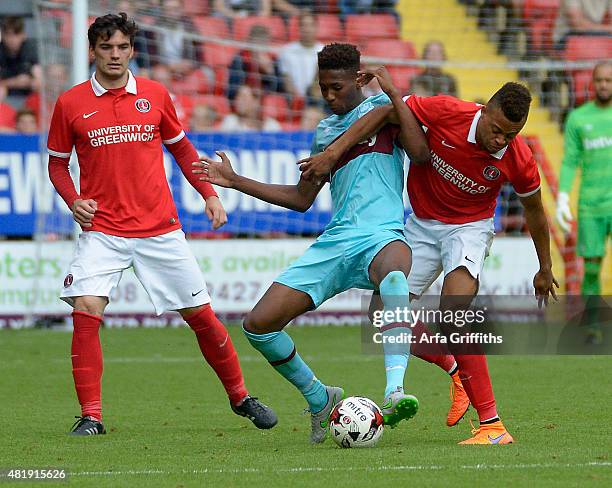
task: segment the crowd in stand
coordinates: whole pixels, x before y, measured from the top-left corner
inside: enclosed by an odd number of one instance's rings
[[[123,11],[139,20],[140,29],[135,38],[135,55],[130,66],[135,75],[153,78],[163,84],[170,90],[183,125],[191,131],[312,130],[327,111],[317,86],[317,53],[327,41],[357,42],[364,55],[402,59],[417,57],[410,42],[400,40],[395,0],[196,0],[100,0],[100,6],[110,11]],[[58,95],[69,87],[69,73],[63,64],[48,64],[41,68],[34,41],[27,37],[23,18],[5,16],[1,24],[0,61],[0,132],[14,132],[34,115],[38,120],[43,106],[49,114]],[[612,0],[558,0],[554,24],[548,31],[552,48],[545,52],[550,57],[564,50],[568,37],[580,35],[612,37]],[[438,66],[446,60],[445,48],[441,42],[432,39],[424,48],[422,59],[433,62],[433,66],[420,70],[413,67],[395,66],[391,74],[401,90],[425,96],[443,93],[459,96],[456,80]],[[516,45],[514,34],[524,28],[529,6],[538,0],[458,0],[477,9],[481,27],[494,17],[491,11],[501,8],[506,10],[506,28],[499,34],[500,52]],[[66,11],[59,18],[60,42],[70,45],[71,21]],[[373,29],[364,29],[350,22],[364,14],[379,14]],[[364,89],[369,96],[380,90],[374,81]],[[543,87],[544,94],[559,91],[557,86]],[[41,100],[41,80],[45,82],[46,101]],[[392,20],[383,29],[381,22],[384,16]],[[530,53],[541,52],[533,40]],[[218,39],[239,41],[243,44],[218,42]]]

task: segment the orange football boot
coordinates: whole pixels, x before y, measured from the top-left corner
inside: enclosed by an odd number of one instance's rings
[[[483,445],[502,445],[514,443],[513,437],[508,432],[500,420],[490,424],[480,425],[479,428],[474,428],[472,423],[472,431],[473,437],[458,443],[464,445],[472,444]]]
[[[450,388],[450,395],[452,403],[448,413],[446,422],[447,426],[451,427],[455,425],[463,418],[469,407],[470,401],[460,379],[458,370],[451,377],[452,380]]]

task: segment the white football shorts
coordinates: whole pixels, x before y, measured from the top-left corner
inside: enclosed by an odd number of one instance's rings
[[[79,236],[76,251],[66,276],[60,298],[73,306],[73,298],[79,296],[94,296],[109,297],[120,281],[123,271],[132,266],[136,276],[146,291],[158,315],[167,311],[199,306],[210,302],[207,286],[197,262],[187,242],[183,231],[179,229],[163,235],[143,238],[130,238],[114,236],[99,232],[90,231],[82,232]]]
[[[408,280],[410,292],[418,296],[422,295],[433,283],[442,272],[446,275],[459,267],[464,266],[474,278],[479,279],[494,236],[494,224],[492,218],[463,224],[448,224],[433,220],[417,218],[413,213],[407,219],[404,231],[407,240],[412,252],[412,265]]]

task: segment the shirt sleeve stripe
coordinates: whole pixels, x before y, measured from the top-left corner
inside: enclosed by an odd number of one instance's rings
[[[166,146],[167,145],[173,144],[179,141],[185,136],[185,133],[182,129],[181,132],[175,137],[167,140],[163,140],[163,142]]]
[[[72,153],[64,153],[55,151],[49,148],[47,148],[47,151],[49,155],[61,158],[70,158],[71,154]]]
[[[532,195],[536,193],[540,190],[541,187],[539,185],[537,188],[532,191],[531,191],[527,193],[521,194],[522,193],[517,193],[517,196],[522,197],[527,197]]]

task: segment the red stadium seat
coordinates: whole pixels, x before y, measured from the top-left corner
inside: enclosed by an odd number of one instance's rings
[[[596,36],[570,36],[567,40],[564,54],[564,58],[568,61],[592,60],[607,59],[612,56],[612,38]],[[592,69],[571,72],[573,89],[572,89],[575,107],[583,103],[593,96],[591,83],[592,73]]]
[[[287,32],[285,24],[281,17],[272,16],[268,17],[262,16],[252,16],[248,17],[240,17],[235,19],[233,24],[234,38],[240,41],[244,41],[248,38],[251,28],[255,25],[261,25],[265,26],[270,30],[271,43],[285,43],[287,40]]]
[[[550,54],[553,50],[553,43],[552,34],[560,6],[561,0],[525,0],[523,8],[523,16],[530,40],[530,50],[536,54]]]
[[[569,36],[567,39],[564,57],[567,61],[590,60],[607,59],[612,56],[612,37],[596,36]]]
[[[415,47],[410,41],[406,41],[393,39],[371,39],[366,42],[362,50],[362,55],[385,58],[402,59],[416,59],[418,56]]]
[[[199,95],[201,96],[192,97],[193,107],[197,105],[208,105],[214,108],[218,113],[220,117],[222,117],[230,113],[231,109],[229,101],[225,96],[213,95]]]
[[[196,69],[181,79],[173,80],[172,83],[171,88],[174,93],[182,95],[189,95],[211,93],[213,89],[213,84],[203,72],[200,69]]]
[[[286,122],[289,118],[289,106],[286,97],[279,94],[265,94],[262,100],[262,110],[264,118],[269,117],[276,119],[280,122]]]
[[[224,18],[216,17],[193,17],[192,20],[198,31],[202,36],[209,37],[228,39],[231,37],[228,25]]]
[[[396,18],[389,14],[363,14],[361,15],[349,15],[346,19],[346,34],[348,42],[355,43],[368,39],[380,38],[395,39],[399,39],[399,31]]]
[[[205,0],[183,0],[183,10],[185,15],[193,19],[197,16],[203,16],[209,14],[209,2]]]
[[[228,67],[239,49],[232,46],[209,43],[204,45],[204,55],[205,63],[213,68],[219,66]]]
[[[415,76],[420,72],[420,68],[416,67],[406,66],[386,66],[396,87],[403,91],[409,90],[411,80]]]
[[[316,16],[317,32],[317,39],[321,42],[326,41],[343,42],[345,38],[344,29],[339,17],[337,15],[327,14],[320,14]],[[294,41],[299,39],[299,18],[295,16],[289,20],[289,40]]]

